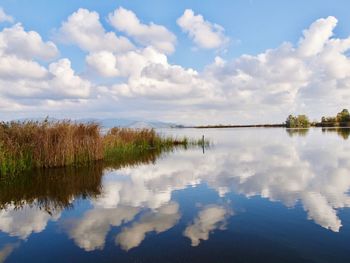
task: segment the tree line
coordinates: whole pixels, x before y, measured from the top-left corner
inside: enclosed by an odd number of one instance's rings
[[[320,122],[310,122],[309,118],[305,115],[299,115],[295,116],[291,115],[288,116],[285,123],[287,128],[307,128],[311,126],[322,127],[350,127],[350,114],[348,110],[347,109],[343,109],[343,110],[336,115],[337,116],[326,117],[322,117]]]

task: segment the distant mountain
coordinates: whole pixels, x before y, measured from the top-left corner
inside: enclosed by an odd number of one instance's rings
[[[103,119],[89,118],[85,118],[83,119],[77,119],[76,121],[84,123],[93,122],[99,123],[99,124],[105,128],[118,127],[126,127],[136,121],[132,120],[124,119]]]
[[[110,118],[106,119],[88,118],[84,118],[82,119],[76,119],[71,121],[74,121],[84,123],[94,122],[99,123],[102,127],[107,129],[110,128],[114,127],[137,128],[165,128],[180,127],[184,127],[181,125],[157,121],[144,121],[129,119],[121,119],[115,118],[117,119]],[[25,118],[21,119],[16,120],[18,121],[42,121],[46,119],[47,118]],[[48,121],[59,121],[63,119],[59,119],[50,117],[49,116]]]
[[[102,127],[107,128],[117,127],[136,128],[165,128],[178,127],[179,125],[173,123],[169,123],[156,121],[143,121],[127,119],[80,119],[76,121],[79,121],[84,123],[91,122],[95,122],[99,123]]]
[[[140,128],[138,129],[147,128],[155,128],[152,124],[142,121],[137,121],[139,122],[135,122],[127,126],[130,128]]]
[[[33,118],[25,118],[15,119],[12,121],[19,122],[24,122],[28,121],[41,122],[45,120],[47,120],[51,122],[59,121],[60,119],[49,117],[37,117]]]
[[[177,127],[178,125],[172,123],[156,122],[137,121],[133,123],[132,123],[126,127],[133,128],[168,128]]]

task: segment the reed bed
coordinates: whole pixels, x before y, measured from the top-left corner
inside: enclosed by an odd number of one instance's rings
[[[104,150],[104,155],[106,159],[114,159],[117,157],[123,158],[128,156],[130,154],[138,154],[142,155],[146,150],[147,152],[152,151],[163,150],[171,148],[174,146],[187,144],[188,142],[187,138],[180,139],[175,139],[171,137],[162,137],[156,133],[154,129],[141,129],[119,128],[111,128],[103,138]]]
[[[40,122],[27,121],[25,122],[12,122],[0,124],[0,174],[12,174],[35,167],[55,167],[71,165],[83,165],[103,158],[103,152],[99,126],[93,123],[89,124],[80,124],[69,121],[51,122],[46,121]]]
[[[82,124],[69,121],[62,121],[50,122],[46,120],[41,122],[36,121],[14,122],[0,123],[0,177],[4,175],[14,175],[21,172],[35,168],[44,168],[88,165],[98,160],[113,160],[130,159],[130,155],[143,155],[149,151],[159,151],[181,145],[185,147],[192,143],[186,138],[179,139],[168,137],[163,137],[159,135],[152,129],[142,129],[112,128],[104,135],[101,134],[101,129],[99,125],[95,123]]]

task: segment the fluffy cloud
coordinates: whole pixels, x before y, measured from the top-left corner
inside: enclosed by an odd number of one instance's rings
[[[67,21],[63,22],[60,29],[59,28],[58,38],[64,42],[74,44],[78,46],[82,49],[89,52],[107,50],[105,51],[118,52],[122,52],[133,49],[133,45],[127,38],[123,37],[119,37],[113,32],[106,32],[99,20],[99,14],[96,12],[81,8],[68,17]]]
[[[56,46],[52,41],[43,42],[42,38],[37,32],[33,31],[25,31],[22,25],[19,23],[9,28],[5,28],[0,34],[0,48],[1,52],[9,55],[13,55],[20,58],[27,59],[33,59],[37,58],[47,60],[54,58],[58,55],[58,51]]]
[[[322,51],[326,43],[333,34],[333,31],[337,24],[337,19],[331,16],[325,19],[319,19],[312,24],[309,29],[303,32],[304,38],[302,38],[299,44],[299,52],[301,56],[312,56],[316,55]]]
[[[0,33],[0,80],[9,79],[13,81],[17,81],[21,79],[44,79],[47,75],[47,69],[34,60],[39,59],[48,60],[53,58],[58,55],[57,47],[51,42],[44,42],[38,33],[34,31],[26,32],[21,24],[17,24],[9,28],[4,28]]]
[[[76,73],[68,61],[55,61],[51,67],[39,60],[53,59],[58,53],[56,46],[51,42],[44,42],[36,32],[26,32],[20,24],[15,25],[0,32],[0,93],[2,100],[13,109],[14,116],[21,117],[42,111],[48,114],[60,112],[59,105],[64,105],[65,113],[81,112],[80,106],[84,103],[84,114],[99,116],[118,112],[118,117],[139,118],[150,118],[187,124],[281,122],[285,119],[286,113],[305,113],[315,118],[320,118],[319,105],[323,107],[322,114],[330,115],[342,108],[347,108],[350,97],[350,61],[348,57],[350,46],[350,38],[335,38],[333,32],[337,22],[336,18],[330,17],[317,20],[304,32],[298,44],[285,43],[256,55],[243,55],[230,61],[218,57],[201,71],[170,63],[167,57],[167,50],[158,46],[158,37],[152,37],[155,42],[149,43],[143,38],[148,34],[142,32],[156,32],[162,35],[167,30],[161,26],[153,24],[145,25],[131,11],[120,8],[109,16],[109,22],[118,25],[126,33],[135,39],[139,46],[135,47],[124,37],[119,37],[113,32],[107,32],[102,25],[98,13],[80,8],[63,22],[58,34],[63,40],[76,45],[88,52],[86,57],[87,71],[82,75]],[[222,39],[218,43],[225,38],[222,32],[202,17],[187,9],[177,23],[187,25],[200,25],[221,36],[213,39]],[[58,76],[53,69],[57,63],[66,69]],[[1,117],[9,118],[7,113]],[[130,20],[120,19],[125,16]],[[28,98],[36,98],[29,102]],[[83,75],[90,81],[84,80]]]
[[[113,13],[109,14],[109,20],[112,26],[114,26],[117,30],[125,32],[128,35],[133,38],[139,43],[146,46],[152,46],[162,52],[168,53],[172,53],[175,48],[176,36],[165,27],[157,24],[151,23],[148,25],[141,23],[137,17],[134,12],[121,7],[116,9]]]
[[[214,24],[208,21],[204,20],[203,15],[195,15],[192,9],[186,9],[183,14],[179,19],[178,17],[177,23],[181,28],[184,32],[188,33],[193,40],[195,44],[201,48],[208,49],[219,48],[223,46],[228,43],[228,38],[224,34],[224,28],[218,24]]]
[[[118,68],[116,55],[111,52],[107,51],[101,51],[99,52],[95,52],[91,54],[89,54],[86,58],[86,62],[92,71],[104,77],[116,77],[120,75],[119,69]]]
[[[54,100],[71,99],[80,99],[87,98],[90,94],[91,83],[88,81],[83,79],[75,74],[68,59],[60,59],[59,61],[51,63],[47,69],[37,64],[36,62],[23,60],[14,58],[0,58],[0,61],[5,61],[12,62],[4,66],[0,67],[0,85],[0,94],[6,98],[11,98],[16,100],[29,99],[43,100],[50,99]]]
[[[89,81],[83,79],[76,75],[74,71],[71,67],[71,62],[67,59],[62,59],[57,62],[49,64],[49,72],[53,75],[49,82],[50,88],[56,90],[58,94],[62,94],[65,97],[73,97],[84,98],[88,97],[90,93],[90,89],[91,85]]]
[[[22,79],[44,79],[47,75],[47,69],[42,66],[38,63],[34,61],[29,60],[25,60],[12,55],[8,56],[0,56],[0,77],[2,80],[5,79],[17,80]]]
[[[209,240],[209,233],[213,232],[215,229],[219,229],[223,230],[225,227],[225,221],[228,215],[230,214],[226,208],[221,206],[215,205],[209,205],[204,208],[199,212],[197,217],[192,224],[187,227],[184,232],[184,236],[188,237],[191,241],[192,246],[198,246],[201,240]]]
[[[204,99],[206,100],[205,96],[212,96],[212,100],[215,96],[216,89],[201,79],[197,71],[190,68],[186,69],[180,66],[169,64],[165,55],[150,47],[142,49],[128,52],[124,55],[114,56],[110,53],[101,53],[93,54],[87,57],[87,62],[90,68],[104,76],[118,76],[127,78],[127,83],[122,83],[108,86],[101,90],[101,93],[106,95],[111,94],[118,98],[135,98],[140,97],[152,100],[159,100],[164,99],[169,101],[177,98],[181,98],[183,103],[189,104]],[[187,96],[188,100],[185,99]]]
[[[123,82],[105,87],[100,90],[104,96],[111,95],[119,101],[124,97],[142,100],[144,105],[154,105],[155,101],[161,108],[163,101],[167,101],[169,111],[185,106],[182,110],[187,117],[186,122],[193,121],[195,110],[196,118],[201,122],[212,122],[207,118],[211,115],[215,117],[215,122],[228,120],[245,123],[250,122],[258,122],[254,116],[257,112],[269,116],[277,121],[281,121],[286,117],[280,115],[281,110],[285,112],[307,110],[306,113],[315,112],[320,103],[324,104],[326,112],[334,111],[339,107],[346,107],[350,94],[347,88],[350,84],[350,61],[346,55],[350,45],[350,38],[342,39],[332,38],[336,20],[333,16],[316,21],[306,30],[298,45],[294,46],[290,43],[285,43],[274,49],[270,49],[258,55],[243,55],[231,61],[226,61],[218,57],[200,73],[192,69],[170,64],[165,55],[154,50],[150,59],[149,53],[151,49],[137,50],[129,52],[125,55],[115,56],[104,54],[88,57],[87,61],[91,68],[105,76],[122,76],[128,78]],[[153,111],[149,114],[154,116],[157,112]]]
[[[49,41],[45,43],[36,31],[25,31],[21,24],[16,24],[11,27],[3,29],[0,33],[0,93],[2,105],[10,110],[22,110],[29,107],[34,102],[27,99],[36,100],[36,105],[48,99],[56,100],[69,99],[78,99],[87,98],[90,94],[91,83],[77,75],[72,68],[70,60],[65,58],[51,63],[46,67],[37,60],[53,60],[58,54],[58,50],[55,44]]]
[[[14,22],[14,18],[11,16],[5,13],[4,9],[1,6],[0,9],[0,23],[3,22],[10,22],[10,23]]]
[[[151,47],[147,47],[147,48],[131,51],[118,55],[114,55],[113,53],[104,51],[103,52],[93,53],[86,58],[87,63],[91,68],[99,73],[103,76],[117,76],[131,78],[137,78],[141,77],[142,70],[149,65],[153,63],[160,64],[167,64],[167,58],[164,54],[159,52]]]

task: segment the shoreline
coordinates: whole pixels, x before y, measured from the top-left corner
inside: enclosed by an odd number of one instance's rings
[[[277,128],[296,129],[300,129],[319,128],[337,128],[346,129],[350,128],[350,126],[322,126],[318,124],[314,125],[310,125],[309,127],[287,127],[286,124],[258,124],[256,125],[218,125],[198,126],[190,126],[180,127],[183,128],[202,129],[231,128]]]
[[[213,128],[272,128],[277,128],[286,127],[286,125],[284,124],[258,124],[256,125],[217,125],[199,126],[193,126],[183,127],[186,128],[205,129],[208,128],[208,129]]]

